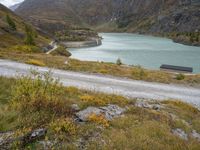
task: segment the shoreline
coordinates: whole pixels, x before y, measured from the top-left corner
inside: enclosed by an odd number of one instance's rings
[[[102,41],[101,38],[91,38],[91,40],[83,41],[73,41],[67,42],[63,41],[59,42],[65,46],[65,47],[70,48],[78,48],[93,47],[102,45]]]

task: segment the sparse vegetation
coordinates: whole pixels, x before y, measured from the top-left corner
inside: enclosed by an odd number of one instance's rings
[[[167,149],[197,149],[200,145],[198,141],[190,137],[187,142],[172,134],[171,129],[178,128],[182,128],[187,134],[193,129],[199,132],[200,128],[198,124],[200,121],[200,111],[192,106],[179,101],[163,101],[162,103],[164,107],[159,111],[141,108],[134,106],[134,100],[129,100],[120,96],[110,95],[79,90],[73,87],[64,87],[56,80],[51,78],[50,73],[42,74],[32,71],[34,79],[30,76],[26,77],[21,77],[17,79],[9,79],[2,77],[0,79],[1,83],[0,88],[5,90],[0,90],[0,105],[1,109],[0,114],[0,131],[6,131],[11,130],[16,131],[14,136],[20,136],[29,133],[31,130],[39,128],[44,128],[48,129],[47,135],[41,140],[53,143],[51,148],[68,149],[72,148],[77,149],[81,146],[91,149],[153,149],[157,150],[162,148]],[[83,124],[75,123],[73,119],[73,112],[71,109],[71,105],[75,103],[78,104],[82,110],[88,106],[103,106],[109,103],[118,105],[124,108],[128,108],[123,117],[116,118],[110,121],[106,120],[104,116],[92,114],[88,117],[89,121]],[[44,149],[40,143],[40,142],[35,141],[24,146],[26,149],[33,147],[37,149]],[[99,104],[95,103],[96,99],[101,99],[107,102]],[[20,143],[15,143],[14,148],[20,148]],[[181,120],[185,120],[185,122],[190,122],[190,125],[182,123]],[[177,117],[174,121],[171,117],[172,114]],[[79,143],[79,139],[83,140]],[[5,89],[6,86],[8,90]]]

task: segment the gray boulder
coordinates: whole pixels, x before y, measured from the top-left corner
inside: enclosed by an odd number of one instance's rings
[[[185,133],[186,132],[179,128],[175,129],[173,129],[172,132],[175,136],[177,136],[182,139],[184,140],[188,140],[188,135]]]
[[[71,107],[72,110],[75,111],[79,111],[80,109],[80,107],[76,104],[72,104]]]
[[[96,116],[103,115],[104,115],[107,120],[111,120],[115,117],[121,116],[121,115],[127,110],[116,105],[107,105],[109,106],[102,107],[96,108],[98,107],[89,107],[84,110],[80,111],[77,114],[76,112],[76,117],[81,121],[86,122],[84,121],[88,121],[89,116],[93,114],[98,115]]]
[[[196,139],[200,142],[200,134],[196,132],[198,131],[194,130],[193,130],[191,134],[192,137]]]

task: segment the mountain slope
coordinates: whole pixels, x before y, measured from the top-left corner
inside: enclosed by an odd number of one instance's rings
[[[50,0],[25,0],[21,5],[16,11],[20,15],[46,30],[50,31],[54,31],[75,26],[90,27],[100,31],[118,31],[137,32],[146,33],[161,34],[170,33],[170,35],[175,32],[175,33],[192,33],[200,31],[200,0],[56,0],[58,1]]]
[[[46,45],[48,44],[49,40],[45,37],[39,33],[38,33],[34,27],[29,24],[26,23],[26,22],[16,15],[11,11],[2,5],[0,3],[0,49],[5,49],[7,50],[11,48],[11,49],[15,46],[20,46],[25,45],[26,31],[26,27],[29,27],[34,33],[34,35],[38,37],[35,38],[35,46],[39,48],[41,48]],[[7,19],[8,15],[11,21],[14,22],[14,23],[16,27],[16,30],[11,28],[9,24]]]

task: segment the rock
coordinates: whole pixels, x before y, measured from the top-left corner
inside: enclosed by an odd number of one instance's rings
[[[200,142],[200,134],[196,132],[198,131],[194,130],[193,130],[191,134],[192,137],[196,139]]]
[[[111,120],[115,117],[117,117],[123,114],[123,113],[127,110],[116,105],[109,105],[106,107],[100,107],[101,110],[103,110],[105,117],[107,120]]]
[[[45,134],[46,136],[47,130],[45,129],[37,129],[33,131],[22,137],[22,141],[24,145],[25,144],[33,142],[33,141],[38,140],[42,138],[44,138]]]
[[[1,148],[4,149],[10,149],[12,145],[14,142],[18,142],[22,144],[22,145],[26,145],[27,144],[36,141],[34,140],[38,140],[44,137],[47,131],[46,129],[38,129],[36,130],[35,130],[29,133],[24,136],[16,137],[14,135],[15,133],[14,132],[10,132],[0,133],[0,150]]]
[[[4,149],[10,149],[11,143],[13,142],[14,136],[14,132],[9,131],[9,132],[0,133],[0,150],[1,148]]]
[[[100,115],[104,113],[103,112],[101,109],[94,107],[89,107],[84,110],[80,111],[77,113],[76,114],[76,115],[80,121],[85,121],[83,122],[88,121],[89,116],[92,114]]]
[[[53,148],[53,146],[58,142],[54,141],[39,141],[39,144],[41,144],[44,150],[48,150]]]
[[[79,111],[80,109],[80,107],[76,104],[72,104],[71,109],[74,111]]]
[[[173,129],[172,132],[173,134],[179,137],[184,140],[188,140],[188,135],[185,133],[186,132],[179,128],[176,129]]]
[[[65,61],[64,64],[67,65],[68,65],[68,61]]]
[[[109,105],[107,106],[98,108],[96,107],[89,107],[84,110],[80,111],[77,113],[76,114],[76,118],[77,116],[79,120],[82,121],[88,121],[89,116],[93,114],[96,114],[97,116],[102,115],[104,115],[107,120],[111,120],[115,117],[117,117],[123,114],[123,113],[127,110],[119,107],[120,106],[114,105]]]
[[[159,104],[149,104],[148,102],[144,101],[137,101],[135,104],[136,107],[145,108],[149,109],[160,110],[162,108],[164,107]]]

